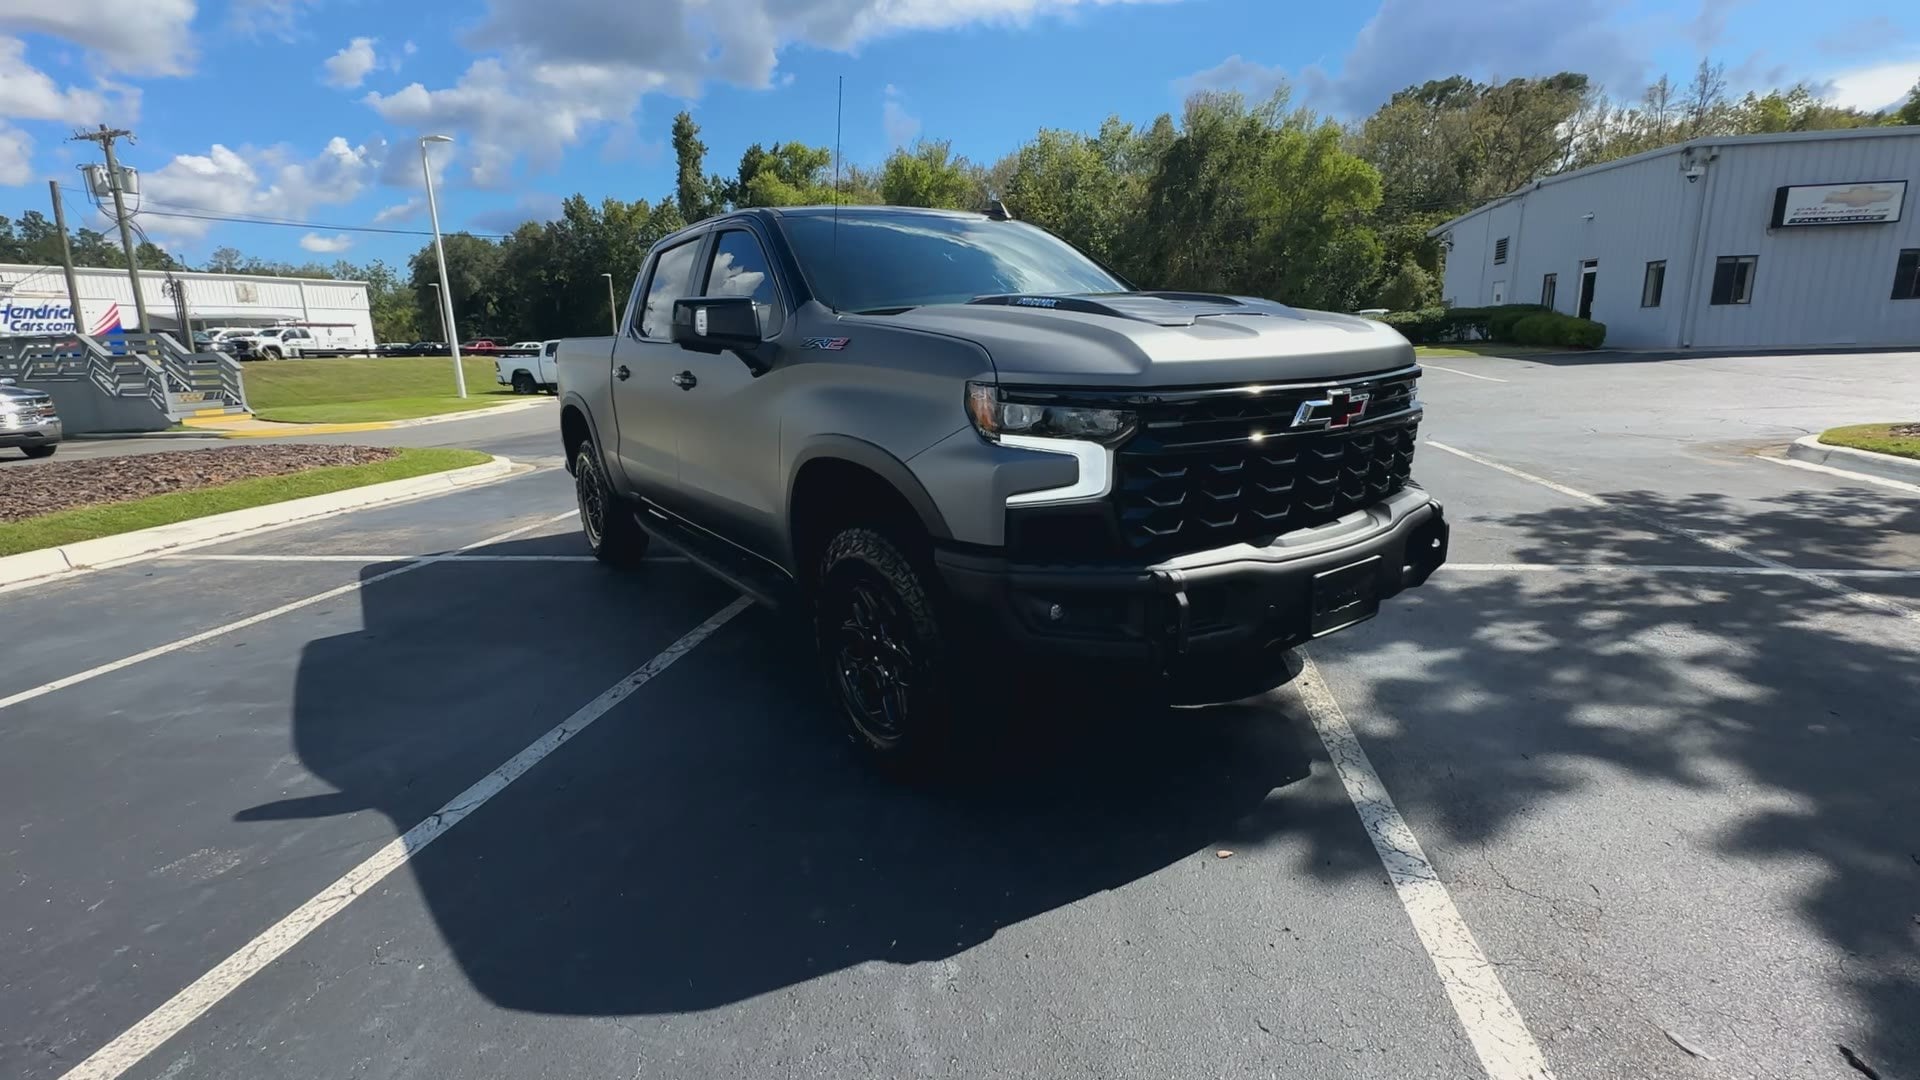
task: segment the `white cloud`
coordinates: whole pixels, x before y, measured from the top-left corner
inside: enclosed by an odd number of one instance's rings
[[[408,40],[403,43],[402,53],[407,56],[411,56],[417,53],[418,48],[414,41]]]
[[[1622,6],[1609,0],[1484,0],[1470,4],[1445,4],[1424,0],[1383,0],[1333,73],[1316,64],[1293,73],[1300,103],[1345,116],[1363,116],[1380,107],[1396,90],[1458,73],[1485,80],[1581,71],[1617,95],[1633,97],[1642,88],[1646,68],[1643,30],[1622,20]],[[1175,83],[1186,90],[1234,87],[1257,97],[1288,76],[1288,72],[1237,56]],[[1698,29],[1711,29],[1711,18]]]
[[[1270,67],[1246,60],[1237,53],[1213,67],[1191,74],[1175,81],[1176,92],[1183,99],[1195,93],[1205,91],[1239,91],[1255,101],[1264,101],[1281,87],[1290,83],[1286,72],[1278,67]]]
[[[163,211],[301,219],[317,206],[345,204],[363,191],[376,168],[366,147],[355,147],[337,136],[313,159],[299,160],[285,146],[234,149],[215,143],[206,155],[179,155],[163,168],[143,174],[143,213],[150,231],[188,242],[205,236],[218,222],[200,219],[160,216]]]
[[[358,87],[377,65],[377,58],[373,47],[376,39],[368,37],[355,37],[344,47],[327,59],[323,64],[326,74],[326,82],[331,85],[344,88]]]
[[[330,237],[311,232],[302,236],[298,245],[304,250],[315,253],[338,253],[347,250],[353,243],[352,238],[343,233],[338,233]]]
[[[629,119],[645,94],[659,90],[693,98],[710,79],[758,89],[776,85],[777,54],[786,45],[801,44],[844,50],[889,34],[988,23],[1022,23],[1046,15],[1148,0],[634,0],[611,5],[602,0],[490,0],[485,17],[466,35],[469,46],[499,52],[475,61],[452,86],[431,89],[419,82],[389,95],[369,94],[364,101],[390,122],[421,130],[456,131],[470,148],[469,173],[476,185],[501,186],[510,179],[514,163],[524,155],[538,165],[555,160],[590,131]]]
[[[0,186],[23,185],[33,178],[32,161],[33,140],[24,132],[0,120]]]
[[[0,32],[32,32],[59,38],[95,53],[109,70],[138,74],[173,75],[186,74],[194,58],[188,29],[196,11],[196,0],[66,0],[35,2],[0,4]]]
[[[1879,14],[1837,28],[1817,41],[1816,46],[1821,52],[1839,57],[1876,52],[1889,44],[1902,41],[1906,35],[1887,14]]]
[[[1920,61],[1886,63],[1843,71],[1829,76],[1820,95],[1832,104],[1865,110],[1871,112],[1896,107],[1903,102],[1920,77]]]
[[[419,216],[425,210],[425,202],[423,198],[409,198],[401,203],[386,207],[376,213],[371,222],[376,225],[383,225],[410,220]]]
[[[0,116],[16,119],[48,120],[90,125],[101,121],[108,112],[107,98],[98,91],[73,87],[61,88],[49,75],[31,66],[26,59],[26,44],[17,38],[0,37]]]
[[[479,232],[508,233],[528,222],[544,222],[554,220],[560,216],[562,200],[560,196],[541,193],[534,193],[523,196],[512,205],[482,211],[470,216],[469,226]]]
[[[886,98],[883,106],[882,121],[887,140],[893,146],[903,146],[913,141],[921,132],[921,123],[918,118],[908,113],[901,99],[902,95],[893,84],[888,84],[885,89]]]
[[[293,37],[302,8],[318,4],[321,0],[233,0],[229,10],[229,23],[235,29],[247,34],[276,36],[290,41]]]

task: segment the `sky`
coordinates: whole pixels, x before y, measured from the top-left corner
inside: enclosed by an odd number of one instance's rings
[[[1850,0],[1388,0],[1334,4],[1275,0],[252,0],[0,0],[0,216],[49,209],[48,179],[67,185],[70,217],[99,228],[106,220],[85,204],[77,166],[99,158],[94,145],[68,141],[75,128],[105,123],[137,133],[118,153],[141,177],[140,227],[191,265],[222,245],[278,261],[404,259],[421,245],[427,219],[419,136],[444,132],[455,141],[433,148],[442,228],[495,234],[554,214],[564,195],[655,199],[673,191],[672,116],[687,108],[701,126],[709,172],[731,173],[748,143],[801,139],[820,146],[834,142],[837,80],[844,78],[843,159],[871,165],[918,138],[951,140],[955,151],[988,164],[1046,126],[1091,131],[1109,114],[1145,124],[1199,89],[1238,89],[1259,97],[1290,84],[1294,101],[1344,121],[1365,116],[1403,86],[1458,73],[1486,79],[1582,70],[1617,97],[1631,97],[1664,72],[1682,81],[1703,56],[1724,65],[1735,92],[1805,80],[1834,102],[1875,110],[1900,100],[1920,76],[1920,7]],[[213,220],[238,217],[298,223],[287,226]]]

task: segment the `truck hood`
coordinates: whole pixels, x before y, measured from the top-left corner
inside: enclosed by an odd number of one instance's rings
[[[1414,363],[1413,348],[1399,333],[1380,323],[1358,317],[1297,309],[1266,300],[1208,294],[1152,292],[1120,294],[982,297],[970,303],[919,307],[896,315],[863,317],[973,341],[987,351],[1002,382],[1055,385],[1163,387],[1318,379],[1400,368]]]

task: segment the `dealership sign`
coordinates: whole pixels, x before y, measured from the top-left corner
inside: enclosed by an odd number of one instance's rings
[[[77,331],[71,303],[64,297],[37,295],[13,295],[0,298],[0,336],[15,335],[48,335],[71,334]],[[94,315],[89,321],[88,333],[96,336],[122,329],[118,304],[109,302],[104,310]]]
[[[1802,226],[1893,223],[1901,219],[1907,180],[1781,187],[1777,190],[1771,224],[1774,228]]]

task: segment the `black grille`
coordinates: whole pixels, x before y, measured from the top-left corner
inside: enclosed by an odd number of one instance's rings
[[[1324,523],[1377,502],[1401,489],[1409,481],[1420,413],[1416,398],[1417,370],[1405,370],[1314,386],[1244,387],[1160,393],[1131,404],[1140,417],[1138,430],[1118,451],[1114,495],[1122,544],[1136,553],[1168,555],[1268,537]],[[1330,418],[1327,429],[1294,426],[1303,405],[1313,402],[1307,419]],[[1364,412],[1342,426],[1360,395],[1367,395]]]

